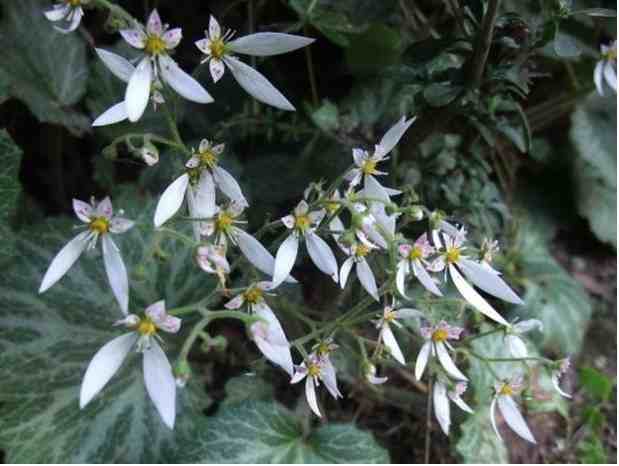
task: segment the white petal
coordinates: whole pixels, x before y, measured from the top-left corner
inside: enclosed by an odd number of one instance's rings
[[[190,75],[183,71],[176,63],[173,59],[166,55],[162,55],[159,59],[161,74],[164,81],[181,96],[188,100],[199,103],[206,104],[213,102],[214,100],[201,84]]]
[[[93,121],[92,126],[95,127],[103,126],[118,123],[128,119],[128,114],[126,109],[126,105],[125,101],[123,101],[114,105],[100,115]]]
[[[134,29],[121,29],[119,32],[125,41],[130,45],[135,48],[142,49],[145,47],[147,38],[145,32],[140,28],[138,27]]]
[[[224,169],[216,165],[213,169],[214,180],[221,191],[230,199],[245,207],[248,206],[248,202],[242,192],[241,188],[238,183],[231,174]]]
[[[516,294],[502,279],[498,274],[494,273],[478,263],[468,259],[463,258],[458,263],[458,265],[469,280],[479,288],[494,296],[511,303],[518,304],[525,304]]]
[[[256,337],[255,341],[261,352],[271,361],[282,368],[292,377],[294,372],[291,353],[287,338],[280,323],[272,311],[267,306],[261,306],[256,310],[255,315],[267,321],[268,327],[269,338],[266,340]]]
[[[114,338],[104,345],[94,356],[90,362],[83,379],[80,392],[80,408],[84,408],[101,390],[116,373],[132,347],[137,340],[137,335],[134,331]]]
[[[225,66],[223,61],[215,58],[211,58],[209,62],[209,67],[210,73],[214,83],[218,82],[223,76],[225,72]]]
[[[345,260],[340,269],[339,278],[341,288],[344,289],[349,275],[352,268],[354,264],[354,259],[353,257],[349,257],[349,258]]]
[[[275,260],[269,251],[254,237],[241,229],[236,229],[235,232],[236,237],[239,248],[246,258],[260,271],[270,276],[274,276]],[[295,279],[288,275],[285,279],[286,282],[291,283],[297,283]]]
[[[517,335],[505,335],[505,342],[511,356],[515,358],[526,358],[528,355],[527,347],[523,340]]]
[[[450,396],[451,401],[452,401],[461,409],[466,412],[471,414],[475,412],[464,401],[460,396]]]
[[[175,419],[176,385],[171,366],[165,354],[157,342],[153,340],[150,348],[143,351],[143,362],[144,380],[147,391],[162,419],[165,425],[173,430]]]
[[[280,246],[277,252],[275,259],[273,275],[273,288],[279,286],[288,276],[294,265],[298,251],[298,237],[291,233]]]
[[[475,291],[473,287],[467,283],[454,266],[450,264],[448,268],[451,277],[456,287],[466,301],[470,303],[477,310],[491,319],[503,325],[509,326],[508,322],[496,311],[495,311],[485,299]]]
[[[425,288],[432,293],[438,296],[442,296],[442,292],[438,288],[435,282],[429,274],[425,268],[418,260],[413,260],[412,265],[413,273],[424,287]]]
[[[335,368],[329,359],[327,359],[324,364],[322,368],[321,375],[321,379],[329,392],[334,399],[343,398],[343,396],[337,386],[336,372]]]
[[[155,227],[159,227],[171,218],[180,208],[187,190],[189,179],[188,174],[184,174],[176,179],[173,183],[169,185],[161,196],[157,205],[154,220]]]
[[[308,374],[307,368],[304,362],[300,366],[296,366],[294,375],[291,377],[290,384],[294,384],[298,383],[305,378]]]
[[[420,381],[426,367],[430,356],[432,347],[432,343],[428,341],[422,346],[419,353],[417,357],[415,368],[415,378]]]
[[[395,146],[399,141],[405,132],[415,120],[416,118],[414,117],[408,120],[403,117],[399,121],[386,132],[379,143],[379,145],[382,150],[383,155],[388,154]]]
[[[496,411],[497,397],[495,396],[492,401],[491,403],[490,410],[490,417],[492,426],[498,438],[498,439],[502,441],[502,438],[496,424]]]
[[[308,375],[306,381],[305,387],[306,397],[308,404],[313,412],[319,417],[321,417],[317,402],[316,395],[315,386],[314,381],[312,377]]]
[[[211,15],[209,19],[209,38],[213,40],[219,38],[221,35],[221,29],[219,24],[215,18]]]
[[[164,300],[160,300],[150,305],[145,309],[145,313],[159,329],[169,333],[176,333],[180,330],[181,322],[180,318],[167,314]]]
[[[128,314],[129,289],[127,272],[119,250],[108,234],[104,234],[102,238],[103,257],[106,271],[110,285],[122,312]]]
[[[94,212],[91,205],[83,201],[77,199],[73,199],[72,203],[73,209],[76,215],[81,221],[85,223],[89,223]]]
[[[241,87],[247,92],[259,101],[283,110],[295,111],[294,106],[260,73],[244,63],[232,57],[224,57],[224,61]]]
[[[59,21],[65,18],[70,12],[71,6],[67,4],[61,5],[63,4],[56,4],[51,9],[44,11],[44,14],[48,20],[54,22]]]
[[[189,186],[189,190],[193,192],[193,199],[194,203],[192,216],[199,218],[209,218],[214,216],[217,208],[216,203],[216,193],[215,182],[211,174],[206,170],[201,173],[198,185],[194,188],[193,186]]]
[[[602,78],[603,80],[603,73],[604,63],[603,61],[599,61],[596,65],[594,71],[594,82],[597,89],[599,95],[602,96],[604,95],[603,83]]]
[[[169,50],[176,48],[179,44],[182,39],[182,28],[175,28],[165,32],[162,37],[166,45],[166,48]]]
[[[449,435],[449,431],[451,422],[450,417],[450,411],[449,400],[447,396],[447,389],[444,383],[436,381],[434,385],[433,394],[433,406],[435,415],[445,435]]]
[[[551,381],[556,391],[562,396],[566,398],[572,398],[572,396],[561,389],[560,385],[559,384],[560,373],[556,372],[553,372],[551,376]]]
[[[336,259],[331,249],[325,241],[313,232],[308,232],[305,237],[307,250],[314,264],[324,273],[332,277],[332,278],[337,284],[338,280],[338,267]]]
[[[373,273],[366,260],[362,260],[357,263],[356,269],[357,275],[363,287],[376,301],[380,301],[378,294],[378,291],[375,278]]]
[[[97,54],[106,66],[113,74],[124,82],[128,83],[135,70],[135,68],[128,60],[121,56],[100,48],[96,48],[95,50]]]
[[[163,30],[163,26],[159,15],[157,9],[153,9],[147,21],[147,32],[152,35],[156,35],[158,36],[162,34]]]
[[[110,224],[110,232],[117,234],[121,234],[127,231],[132,228],[135,224],[135,222],[131,220],[116,216],[111,219]]]
[[[135,122],[139,120],[143,114],[148,104],[150,92],[152,75],[152,67],[149,57],[145,57],[138,65],[135,71],[131,76],[125,94],[126,109],[130,121]]]
[[[459,380],[468,380],[466,376],[458,369],[451,358],[447,349],[446,345],[441,342],[437,342],[435,345],[437,356],[442,366],[445,370],[449,376]]]
[[[405,284],[406,274],[406,264],[404,261],[400,261],[397,266],[396,279],[396,286],[398,291],[403,297],[408,299],[408,296],[406,294]]]
[[[286,53],[306,46],[312,43],[315,39],[290,34],[265,32],[252,34],[239,38],[228,43],[229,49],[236,53],[257,56],[271,56]]]
[[[58,26],[54,26],[54,29],[62,33],[67,34],[76,30],[79,26],[84,13],[82,8],[76,7],[78,8],[73,8],[72,12],[67,16],[66,20],[70,20],[70,24],[67,28],[63,28]]]
[[[406,365],[404,357],[395,337],[388,324],[385,324],[381,330],[382,338],[385,345],[389,350],[391,355],[402,365]]]
[[[617,90],[617,77],[616,72],[614,68],[610,63],[606,63],[604,67],[604,77],[607,84],[615,91]]]
[[[245,303],[245,299],[243,294],[239,294],[231,300],[227,302],[224,306],[227,309],[238,309]]]
[[[364,177],[364,195],[369,198],[376,198],[381,200],[385,202],[389,202],[390,198],[388,194],[385,190],[383,186],[378,182],[374,176],[368,175]]]
[[[86,247],[88,243],[87,238],[91,232],[86,231],[79,234],[66,244],[57,254],[52,261],[42,281],[39,291],[39,293],[44,292],[52,286],[63,277],[79,257]]]
[[[510,428],[517,434],[524,439],[535,444],[536,442],[523,417],[515,401],[509,396],[502,395],[497,397],[498,406],[504,419]]]

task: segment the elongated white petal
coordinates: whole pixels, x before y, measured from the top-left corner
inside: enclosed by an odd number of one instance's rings
[[[150,93],[152,74],[152,65],[149,57],[145,57],[138,65],[131,77],[128,84],[125,95],[126,110],[130,121],[135,122],[139,120],[143,114],[148,104]]]
[[[604,67],[604,77],[607,84],[616,92],[617,88],[617,77],[616,72],[614,68],[610,63],[606,63]]]
[[[362,260],[357,262],[356,271],[360,282],[365,290],[377,301],[379,301],[378,290],[375,278],[373,273],[366,260]]]
[[[211,174],[205,170],[201,174],[198,184],[196,188],[189,186],[189,190],[193,191],[194,196],[193,197],[194,203],[192,216],[199,218],[209,218],[214,216],[216,212],[216,193],[215,182]]]
[[[77,7],[72,9],[72,11],[65,19],[69,21],[69,25],[65,28],[55,25],[54,29],[64,34],[70,33],[76,30],[79,26],[82,18],[84,14],[82,7]]]
[[[305,237],[307,250],[314,264],[324,273],[332,277],[332,278],[337,284],[338,280],[338,267],[336,259],[331,249],[325,241],[313,232],[308,232]]]
[[[172,429],[174,428],[175,417],[176,411],[175,407],[176,397],[176,385],[171,366],[165,354],[159,345],[155,340],[152,340],[151,347],[143,351],[143,362],[144,380],[147,391],[162,419],[165,425]]]
[[[102,238],[103,257],[106,271],[110,285],[122,312],[128,314],[129,290],[127,272],[122,257],[118,248],[108,234],[104,234]]]
[[[144,31],[139,27],[132,29],[123,29],[119,30],[119,32],[125,41],[134,48],[142,49],[146,46],[147,37]]]
[[[502,395],[497,397],[497,403],[503,417],[510,428],[517,434],[524,439],[535,444],[536,442],[523,417],[515,401],[510,396]]]
[[[270,276],[274,276],[275,260],[269,251],[254,237],[241,229],[236,229],[235,232],[238,246],[245,257],[260,271]],[[297,283],[295,279],[289,275],[285,277],[285,281],[291,283]]]
[[[462,399],[462,398],[458,396],[450,396],[451,401],[452,401],[461,409],[466,412],[471,414],[475,412]]]
[[[248,206],[248,202],[243,194],[240,186],[233,176],[223,168],[217,166],[213,168],[213,176],[216,183],[220,190],[230,199],[243,206]]]
[[[457,368],[450,356],[445,344],[441,342],[437,342],[435,345],[437,356],[442,366],[446,370],[447,374],[456,379],[463,380],[468,380],[466,376]]]
[[[328,358],[324,364],[321,373],[321,379],[329,392],[333,398],[337,399],[343,397],[337,385],[337,381],[335,368],[332,363]]]
[[[382,150],[383,155],[388,154],[397,144],[400,140],[403,135],[410,126],[415,120],[416,118],[412,118],[407,120],[403,116],[399,121],[386,132],[379,143],[379,145]]]
[[[95,119],[92,124],[93,127],[98,127],[118,123],[124,121],[128,119],[128,114],[126,109],[126,105],[125,100],[121,102],[116,104],[111,107]]]
[[[432,347],[432,343],[429,341],[424,343],[424,344],[421,348],[419,353],[417,357],[415,368],[415,377],[417,380],[421,380],[429,359],[431,353]]]
[[[388,324],[385,324],[381,330],[382,338],[385,345],[389,350],[391,355],[402,365],[406,365],[405,359],[394,335]]]
[[[189,177],[187,174],[183,174],[167,187],[163,194],[161,196],[157,205],[154,218],[154,226],[159,227],[171,218],[180,208],[187,190],[189,181]]]
[[[213,102],[214,100],[201,84],[190,75],[185,72],[178,66],[174,60],[167,55],[162,55],[159,60],[161,75],[164,81],[176,92],[183,97],[188,100],[199,103],[206,104]]]
[[[244,63],[232,57],[224,57],[224,60],[236,80],[242,88],[256,99],[262,102],[280,109],[290,111],[295,111],[294,106],[260,73]]]
[[[271,56],[286,53],[306,46],[312,43],[316,39],[295,35],[280,33],[265,32],[252,34],[239,38],[228,43],[227,45],[229,49],[236,53],[257,56]]]
[[[97,47],[95,50],[98,56],[112,73],[113,74],[124,82],[128,83],[135,70],[135,67],[128,60],[121,56],[109,51]]]
[[[103,388],[119,369],[130,350],[137,340],[138,336],[135,332],[130,332],[115,338],[104,345],[94,356],[90,362],[83,379],[80,392],[80,408],[84,408]]]
[[[497,397],[495,396],[492,400],[490,407],[490,418],[493,429],[498,438],[498,439],[502,441],[502,438],[496,424],[496,411]]]
[[[294,373],[293,363],[288,340],[280,323],[272,311],[266,306],[260,306],[255,310],[255,315],[265,320],[268,326],[268,335],[267,339],[255,338],[255,342],[265,357],[283,369],[292,377]]]
[[[374,176],[370,175],[366,175],[364,178],[364,195],[369,198],[374,198],[382,200],[384,202],[389,202],[390,198],[389,195],[385,189],[378,181]]]
[[[273,288],[279,286],[286,278],[290,273],[294,265],[298,251],[298,246],[299,240],[297,236],[291,233],[280,246],[277,252],[275,259],[273,275]]]
[[[351,270],[354,264],[354,257],[350,257],[345,260],[340,269],[339,277],[340,283],[341,288],[344,289],[348,279]]]
[[[42,281],[39,291],[39,293],[43,293],[63,277],[79,257],[88,244],[87,239],[90,231],[86,231],[79,234],[66,244],[57,254],[52,261]]]
[[[58,5],[53,5],[53,7],[43,12],[46,17],[49,21],[55,22],[64,19],[70,12],[71,6],[67,4],[56,4]]]
[[[442,293],[436,284],[423,265],[418,260],[412,261],[412,269],[414,274],[420,282],[424,287],[426,289],[432,293],[438,296],[442,296]]]
[[[407,269],[405,261],[400,261],[397,266],[396,279],[396,286],[398,291],[403,297],[408,299],[408,296],[406,294],[405,282],[406,278],[406,269]]]
[[[471,260],[462,258],[458,263],[458,265],[469,280],[479,288],[494,296],[511,303],[518,304],[525,304],[517,295],[502,279],[499,275],[480,264]]]
[[[447,396],[447,389],[444,383],[436,380],[433,390],[433,406],[435,415],[445,435],[449,435],[450,423],[451,425],[450,412],[449,399]]]
[[[312,377],[308,375],[306,380],[305,389],[307,402],[311,409],[318,417],[322,417],[317,403],[316,390],[314,381]]]
[[[602,82],[603,76],[603,71],[604,63],[600,60],[596,65],[594,71],[594,81],[597,91],[600,96],[604,96],[603,81]]]
[[[508,322],[496,311],[490,305],[482,296],[477,293],[471,285],[467,283],[454,266],[451,263],[448,268],[451,277],[456,287],[463,297],[468,302],[480,312],[495,321],[503,325],[509,326]]]
[[[528,354],[527,348],[525,343],[519,336],[515,335],[506,335],[504,340],[511,356],[515,358],[526,358]]]

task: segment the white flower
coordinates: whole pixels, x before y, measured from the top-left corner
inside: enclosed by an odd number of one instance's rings
[[[415,377],[420,380],[427,365],[430,355],[437,357],[441,365],[448,375],[453,378],[459,380],[468,380],[466,376],[456,367],[448,351],[453,349],[447,340],[458,340],[463,329],[455,326],[451,326],[442,320],[437,326],[421,327],[420,331],[422,336],[426,341],[421,348],[416,361],[415,370]]]
[[[73,201],[73,208],[77,217],[87,225],[87,229],[76,236],[59,251],[52,261],[41,283],[39,293],[43,293],[63,277],[80,256],[84,250],[95,248],[98,237],[101,237],[104,263],[110,285],[122,311],[127,313],[129,290],[127,272],[118,248],[111,238],[109,233],[116,234],[124,233],[133,226],[133,222],[124,218],[114,215],[110,198],[106,197],[97,206],[92,198],[91,204],[75,199]]]
[[[434,382],[433,393],[433,402],[435,415],[445,435],[449,435],[449,431],[451,423],[450,410],[450,400],[454,403],[461,409],[468,413],[473,413],[473,410],[462,400],[461,395],[466,391],[467,387],[466,382],[457,382],[452,390],[448,390],[447,384],[440,377]]]
[[[435,246],[443,248],[439,257],[433,261],[428,269],[435,272],[447,269],[455,286],[467,302],[480,312],[498,323],[508,326],[510,324],[462,277],[461,272],[475,285],[490,294],[508,302],[516,304],[523,304],[523,302],[515,293],[500,277],[500,273],[492,268],[488,264],[483,265],[468,258],[462,253],[466,249],[463,245],[465,238],[465,232],[462,228],[456,236],[442,233],[442,242],[439,233],[433,234]]]
[[[366,379],[370,384],[374,385],[378,385],[386,383],[388,379],[387,377],[379,377],[376,375],[377,371],[376,367],[374,364],[367,362],[365,365],[365,369],[364,374]]]
[[[399,191],[388,190],[379,183],[375,176],[388,174],[377,169],[377,164],[388,159],[387,156],[399,141],[405,132],[415,120],[414,117],[408,120],[403,117],[399,121],[388,130],[376,146],[373,154],[371,155],[365,150],[357,148],[353,149],[353,158],[356,168],[351,169],[346,175],[346,179],[349,180],[351,186],[357,186],[363,179],[365,195],[378,198],[385,202],[389,202],[391,195],[399,193]]]
[[[514,324],[509,328],[507,333],[504,338],[504,341],[511,355],[515,358],[526,358],[528,355],[527,347],[521,336],[522,335],[536,329],[543,332],[543,326],[542,322],[536,319],[531,319],[529,320],[521,321]]]
[[[495,395],[492,401],[490,409],[491,422],[494,430],[498,438],[502,440],[496,424],[496,407],[498,404],[499,410],[508,426],[517,434],[524,439],[535,444],[536,442],[523,417],[519,410],[517,403],[514,401],[513,396],[519,392],[523,387],[521,375],[516,375],[510,381],[506,381],[495,384]]]
[[[336,399],[343,397],[337,386],[336,374],[334,367],[328,358],[322,358],[313,353],[299,366],[295,366],[295,372],[291,380],[291,384],[295,384],[306,378],[305,391],[306,397],[308,404],[313,412],[319,417],[322,417],[317,402],[316,389],[322,381],[333,398]]]
[[[407,298],[405,283],[407,276],[412,272],[413,274],[428,291],[438,296],[442,296],[441,292],[438,288],[434,280],[429,274],[425,268],[429,265],[426,259],[435,252],[429,241],[425,232],[415,241],[414,245],[406,244],[399,245],[398,251],[401,258],[397,266],[396,281],[397,289],[402,296]]]
[[[552,371],[551,378],[552,383],[556,391],[562,396],[566,398],[571,398],[571,395],[567,393],[560,388],[559,381],[562,375],[568,371],[570,366],[570,361],[568,357],[559,361],[558,362],[558,367]]]
[[[343,223],[338,214],[341,210],[341,203],[340,205],[341,196],[339,190],[336,189],[332,194],[329,199],[325,204],[325,209],[329,218],[331,218],[329,225],[329,229],[332,233],[332,237],[339,246],[339,240],[341,236],[345,231],[345,227]]]
[[[206,272],[212,274],[230,274],[230,266],[226,256],[225,246],[221,245],[216,245],[208,244],[203,246],[198,247],[196,251],[196,260],[200,268]]]
[[[379,301],[378,290],[375,277],[366,259],[372,248],[362,243],[356,243],[349,247],[346,251],[349,256],[344,262],[341,267],[339,277],[340,286],[343,290],[346,285],[348,277],[353,266],[355,266],[357,276],[364,289],[377,301]]]
[[[135,346],[136,350],[143,354],[143,368],[145,385],[150,398],[153,402],[163,421],[172,430],[174,426],[175,412],[176,384],[172,369],[168,360],[157,339],[161,339],[157,333],[159,329],[169,333],[176,333],[180,330],[181,320],[166,313],[164,301],[159,301],[146,308],[145,316],[141,318],[133,314],[127,315],[124,319],[117,321],[114,325],[123,325],[133,330],[115,338],[103,346],[93,357],[87,369],[83,379],[80,394],[80,408],[84,408],[104,387],[119,369],[131,349]]]
[[[309,207],[306,201],[302,200],[297,206],[292,214],[281,219],[285,226],[293,231],[280,246],[276,254],[273,278],[273,287],[279,286],[289,274],[293,267],[297,256],[300,239],[303,239],[310,257],[316,266],[324,273],[330,276],[337,284],[338,280],[338,265],[333,252],[327,243],[314,232],[316,228],[325,216],[325,210],[309,212]]]
[[[395,310],[396,304],[395,301],[392,306],[386,306],[383,311],[382,315],[378,315],[379,319],[374,323],[379,330],[378,340],[383,343],[393,357],[402,365],[406,365],[406,361],[390,326],[393,325],[401,329],[402,325],[397,319],[415,318],[422,316],[421,312],[415,309],[403,308]]]
[[[79,26],[84,13],[82,6],[90,3],[90,0],[61,0],[60,3],[55,4],[51,9],[44,11],[44,14],[49,21],[56,22],[62,22],[68,26],[64,28],[55,25],[54,28],[58,31],[64,33],[69,33],[75,31]]]
[[[227,66],[236,80],[243,89],[255,98],[260,101],[280,109],[294,111],[294,106],[261,74],[232,55],[235,53],[256,56],[270,56],[286,53],[306,46],[312,43],[314,39],[289,34],[264,32],[252,34],[231,41],[233,33],[229,30],[223,33],[220,26],[215,18],[211,16],[209,22],[209,29],[205,32],[206,38],[195,42],[198,49],[206,55],[202,63],[208,62],[212,78],[215,83],[222,77]]]
[[[594,71],[594,81],[598,92],[600,96],[604,96],[604,81],[616,94],[617,86],[617,74],[616,70],[617,66],[617,44],[614,40],[609,46],[601,44],[601,58],[596,65]]]

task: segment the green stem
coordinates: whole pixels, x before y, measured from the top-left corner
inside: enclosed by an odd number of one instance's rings
[[[481,30],[478,36],[477,41],[472,60],[470,80],[470,84],[473,89],[479,88],[481,84],[484,71],[492,41],[496,19],[497,19],[500,0],[489,0],[486,13],[483,19]]]

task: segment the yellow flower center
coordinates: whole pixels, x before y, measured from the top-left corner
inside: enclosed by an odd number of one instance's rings
[[[297,215],[299,216],[295,216],[295,226],[299,231],[303,233],[304,232],[310,227],[311,223],[311,221],[308,215]]]
[[[90,222],[89,227],[90,230],[99,234],[106,234],[109,230],[109,220],[104,217],[96,217]]]
[[[358,257],[363,257],[367,256],[370,251],[370,249],[367,245],[363,244],[358,244],[355,250],[355,255]]]
[[[442,342],[448,339],[448,334],[447,330],[443,329],[439,329],[435,331],[434,331],[432,335],[432,340],[435,342]]]
[[[325,204],[325,208],[328,212],[331,216],[332,215],[339,209],[340,205],[339,203],[335,202],[329,202]]]
[[[362,172],[366,175],[371,175],[376,173],[376,169],[377,161],[371,160],[366,160],[363,164],[361,168]]]
[[[411,260],[415,260],[422,259],[423,255],[422,248],[418,246],[414,246],[411,250],[409,255],[409,259]]]
[[[204,151],[199,153],[199,156],[201,164],[209,168],[212,168],[217,165],[218,161],[218,157],[217,156],[211,149],[208,149]]]
[[[229,231],[229,230],[232,225],[234,221],[233,217],[229,214],[225,212],[221,212],[218,216],[216,222],[216,229],[221,232],[225,232]]]
[[[137,326],[136,330],[140,335],[145,336],[151,336],[156,333],[157,329],[153,321],[148,317],[142,318]]]
[[[318,377],[320,374],[321,373],[320,366],[316,364],[310,364],[308,368],[308,375],[312,377]]]
[[[503,384],[499,391],[500,396],[501,395],[511,396],[515,393],[514,392],[512,388],[509,384]]]
[[[76,7],[81,5],[81,1],[83,0],[66,0],[66,4],[67,3],[72,7]]]
[[[603,58],[609,61],[616,61],[617,59],[617,49],[615,48],[610,48],[604,55],[603,53]]]
[[[154,35],[149,35],[146,40],[145,51],[149,54],[153,56],[158,55],[166,51],[166,45],[164,41],[160,36]]]
[[[244,294],[245,301],[252,305],[253,305],[257,304],[263,300],[263,292],[260,288],[254,287],[246,291]]]
[[[397,317],[396,311],[391,310],[386,312],[385,313],[383,319],[387,322],[391,322],[395,320],[396,320],[396,315]]]
[[[331,351],[328,343],[324,342],[321,342],[317,348],[316,351],[319,356],[328,356]]]
[[[215,40],[211,41],[210,48],[211,56],[216,59],[220,59],[225,55],[226,51],[225,45],[224,41],[220,38]]]
[[[446,259],[448,263],[455,263],[459,261],[460,257],[460,249],[455,247],[451,247],[453,248],[448,248],[446,254]]]

